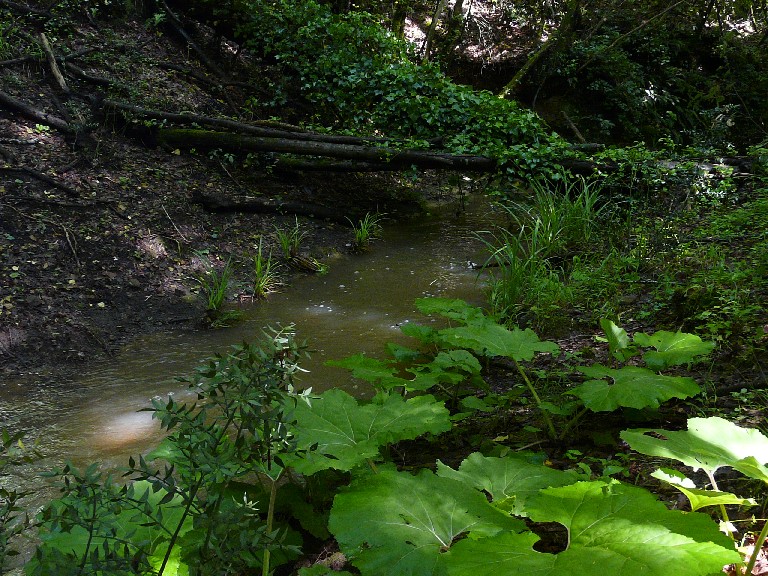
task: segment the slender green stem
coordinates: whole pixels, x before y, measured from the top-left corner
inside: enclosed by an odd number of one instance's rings
[[[763,543],[768,535],[768,521],[766,521],[761,531],[754,544],[754,549],[744,572],[747,576],[751,575],[758,556],[762,548]]]
[[[81,563],[79,569],[78,574],[83,574],[87,561],[90,555],[90,550],[93,540],[93,536],[97,514],[97,497],[96,492],[94,489],[93,491],[92,514],[90,519],[90,523],[88,531],[88,539]]]
[[[178,539],[181,530],[191,510],[194,499],[202,481],[199,481],[193,488],[190,493],[189,498],[185,506],[184,511],[169,541],[168,546],[161,565],[158,571],[158,576],[162,576],[169,560],[175,544]]]
[[[727,511],[724,505],[720,503],[719,507],[723,521],[725,524],[728,531],[729,536],[733,539],[733,533],[730,529],[730,525],[731,525]],[[713,473],[707,470],[706,473],[710,481],[712,487],[714,491],[719,491],[719,488],[714,477]]]
[[[563,429],[559,437],[561,440],[565,438],[565,436],[580,420],[589,409],[586,407],[584,407],[571,419]]]
[[[542,402],[533,385],[526,373],[518,362],[513,357],[513,361],[532,395],[544,419],[549,431],[549,435],[553,440],[558,437],[551,419],[546,411],[542,410],[541,407]]]
[[[271,537],[273,522],[278,479],[280,478],[279,474],[277,479],[272,479],[270,493],[270,497],[268,510],[266,532],[268,538]],[[264,550],[263,559],[262,576],[268,576],[270,565],[270,558],[271,552],[268,544]]]

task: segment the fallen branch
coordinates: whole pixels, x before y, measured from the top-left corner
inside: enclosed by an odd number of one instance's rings
[[[75,131],[71,127],[66,121],[62,119],[35,108],[24,102],[15,98],[4,92],[0,91],[0,104],[18,112],[24,116],[40,123],[48,125],[67,135],[74,135]]]
[[[75,189],[37,170],[27,167],[20,167],[7,166],[3,167],[0,167],[0,172],[14,173],[27,175],[64,191],[68,196],[75,197],[79,197],[80,193]]]
[[[285,153],[300,155],[328,157],[370,163],[387,163],[393,168],[407,168],[411,166],[422,168],[449,169],[465,171],[491,172],[497,168],[496,160],[481,156],[457,155],[417,150],[399,150],[390,148],[308,141],[291,138],[257,137],[221,132],[191,129],[159,129],[158,134],[158,142],[173,149],[185,149],[194,148],[198,150],[220,150],[232,152],[247,152],[251,151]]]
[[[26,15],[34,15],[43,18],[47,20],[52,18],[53,16],[51,12],[26,5],[8,0],[0,0],[0,4],[19,14]]]
[[[199,115],[187,112],[176,113],[144,108],[126,103],[110,100],[105,100],[100,104],[106,109],[118,110],[138,115],[143,119],[150,119],[163,120],[183,125],[196,125],[222,128],[243,134],[251,134],[257,136],[319,142],[362,145],[378,143],[383,144],[400,141],[388,139],[314,133],[287,124],[271,121],[248,124],[224,118],[217,118]]]
[[[40,43],[46,55],[52,73],[60,89],[67,95],[70,91],[62,74],[57,63],[56,58],[53,52],[45,34],[42,31],[39,35]]]

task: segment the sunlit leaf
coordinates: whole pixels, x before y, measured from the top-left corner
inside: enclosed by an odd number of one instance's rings
[[[663,402],[672,398],[686,398],[700,393],[700,388],[691,378],[660,375],[648,369],[634,366],[627,366],[617,369],[609,368],[599,364],[586,367],[579,367],[580,371],[588,376],[599,379],[588,381],[568,391],[569,394],[579,397],[587,408],[593,411],[612,411],[622,407],[639,409],[648,408],[656,408]]]
[[[601,319],[600,324],[606,336],[610,353],[618,360],[622,362],[633,355],[633,350],[628,349],[630,342],[627,332],[623,328],[619,327],[609,319]]]
[[[484,317],[482,310],[469,304],[463,300],[459,299],[437,298],[422,298],[415,301],[416,308],[424,314],[429,315],[438,314],[451,319],[458,320],[464,323],[469,323],[473,321]]]
[[[731,493],[711,490],[697,489],[692,481],[677,471],[666,469],[659,469],[652,473],[651,476],[670,484],[676,488],[687,497],[694,512],[704,507],[719,505],[729,505],[752,506],[756,505],[755,500],[750,498],[742,498]]]
[[[696,358],[710,353],[715,346],[714,342],[702,341],[700,337],[693,334],[679,332],[658,331],[651,335],[640,333],[634,335],[634,343],[644,347],[652,347],[657,350],[645,352],[642,359],[651,370],[663,370],[671,366],[690,363]]]
[[[647,455],[675,459],[696,470],[701,469],[712,474],[720,468],[727,466],[736,468],[746,475],[768,481],[768,472],[764,465],[768,460],[768,438],[758,430],[742,428],[722,418],[717,417],[693,418],[688,420],[688,431],[674,431],[643,429],[626,430],[621,433],[621,438],[629,444],[632,449]]]
[[[399,395],[378,394],[370,404],[359,405],[356,399],[342,390],[334,389],[326,392],[318,399],[312,401],[311,406],[300,402],[296,409],[296,436],[299,450],[312,450],[303,458],[285,456],[284,461],[306,475],[325,469],[350,470],[368,460],[378,458],[380,446],[401,440],[412,439],[427,433],[438,434],[451,429],[449,413],[442,402],[438,402],[430,395],[418,396],[405,400]]]
[[[362,573],[379,576],[424,575],[441,575],[447,572],[441,561],[444,551],[450,548],[457,539],[469,533],[474,537],[489,536],[509,531],[518,532],[526,529],[524,524],[490,505],[482,493],[464,483],[434,475],[429,471],[424,471],[417,477],[404,473],[387,471],[360,480],[335,497],[329,525],[340,546]]]
[[[579,482],[563,487],[545,489],[528,500],[527,508],[531,519],[537,522],[558,522],[568,531],[567,549],[556,554],[533,551],[532,546],[538,538],[534,535],[501,534],[494,537],[479,539],[465,539],[455,544],[445,556],[450,576],[495,576],[501,574],[532,574],[546,576],[609,574],[613,576],[664,576],[671,573],[680,576],[703,576],[719,572],[726,563],[739,561],[740,555],[734,550],[732,541],[722,534],[707,515],[669,510],[647,491],[615,481]]]
[[[494,503],[516,515],[526,516],[525,507],[526,499],[544,488],[567,485],[576,482],[578,475],[573,471],[563,471],[552,469],[532,461],[524,455],[507,456],[503,458],[486,457],[479,453],[473,453],[464,460],[457,471],[439,462],[437,475],[457,480],[486,492]]]
[[[530,361],[538,352],[556,353],[560,350],[555,343],[541,340],[531,329],[522,330],[517,327],[510,330],[494,322],[489,321],[484,323],[444,329],[439,331],[441,341],[450,347],[470,349],[479,354],[491,357],[500,356],[512,358],[517,361]]]

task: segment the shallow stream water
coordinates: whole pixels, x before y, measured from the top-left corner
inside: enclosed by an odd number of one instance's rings
[[[113,469],[125,464],[128,456],[146,451],[161,438],[159,428],[149,412],[139,412],[154,397],[192,398],[187,388],[175,378],[192,375],[194,368],[215,352],[224,352],[230,345],[258,339],[265,326],[296,324],[297,338],[308,342],[312,358],[301,365],[310,371],[302,376],[299,384],[317,391],[340,386],[363,397],[368,391],[363,383],[353,382],[346,370],[323,366],[327,359],[339,359],[358,352],[384,356],[387,341],[407,341],[398,328],[407,321],[428,322],[414,307],[414,299],[427,296],[444,296],[482,303],[482,285],[469,263],[484,260],[482,244],[473,232],[487,228],[495,216],[486,199],[475,199],[463,214],[456,216],[456,205],[410,221],[385,225],[383,236],[367,254],[340,256],[331,261],[327,274],[301,277],[283,292],[270,295],[267,299],[243,306],[244,318],[234,327],[220,330],[171,332],[145,337],[122,350],[117,356],[92,363],[72,381],[52,381],[44,375],[31,384],[3,383],[0,387],[0,421],[10,430],[26,430],[29,436],[38,440],[45,458],[24,472],[30,476],[72,460],[78,466],[98,461]]]

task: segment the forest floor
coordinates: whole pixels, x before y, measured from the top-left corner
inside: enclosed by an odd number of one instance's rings
[[[392,216],[419,212],[421,195],[394,176],[336,175],[332,178],[286,174],[277,175],[236,165],[231,158],[219,155],[189,155],[145,145],[129,135],[131,126],[107,124],[94,126],[84,141],[74,142],[65,134],[6,108],[0,108],[0,357],[0,369],[7,376],[76,366],[97,356],[115,354],[123,344],[141,334],[164,329],[201,327],[206,314],[199,280],[211,266],[220,269],[230,257],[238,269],[230,298],[250,295],[248,267],[263,237],[263,251],[279,255],[274,231],[296,226],[296,216],[290,213],[244,213],[207,210],[196,198],[292,200],[309,206],[334,207],[339,215],[333,221],[302,216],[298,221],[303,235],[301,254],[322,261],[335,251],[348,251],[353,231],[339,221],[379,210]],[[180,45],[137,22],[128,21],[112,28],[81,24],[53,47],[64,54],[91,49],[85,61],[77,63],[91,74],[113,76],[119,69],[122,83],[131,83],[131,102],[168,110],[215,114],[225,105],[173,68],[194,69]],[[54,116],[89,115],[80,103],[58,99],[49,67],[43,58],[0,67],[0,85],[6,93]],[[91,87],[70,79],[73,88],[87,92]]]

